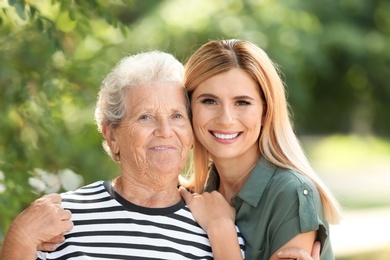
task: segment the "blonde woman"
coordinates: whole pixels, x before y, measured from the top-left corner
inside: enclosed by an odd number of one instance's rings
[[[241,256],[234,232],[234,220],[246,242],[245,259],[279,259],[281,250],[291,247],[301,248],[310,253],[316,240],[321,241],[321,259],[334,259],[329,239],[329,223],[338,223],[340,215],[338,203],[312,169],[301,147],[290,122],[284,86],[274,65],[263,50],[251,42],[239,40],[210,41],[202,46],[190,57],[185,67],[185,85],[189,93],[191,104],[193,129],[195,134],[194,151],[195,174],[191,184],[196,193],[192,195],[181,188],[181,193],[199,223],[207,232],[211,241],[231,241],[231,249],[236,244],[237,260]],[[228,236],[220,231],[222,227],[230,229],[233,239],[229,240]],[[228,204],[224,205],[224,199],[234,208],[237,214],[232,214]]]

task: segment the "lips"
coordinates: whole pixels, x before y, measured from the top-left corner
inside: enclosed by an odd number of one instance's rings
[[[231,140],[237,138],[242,132],[226,134],[219,133],[211,131],[210,132],[211,134],[217,138],[225,140]]]

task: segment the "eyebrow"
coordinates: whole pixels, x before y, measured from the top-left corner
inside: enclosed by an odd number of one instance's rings
[[[131,110],[134,112],[132,114],[137,116],[145,114],[151,114],[153,115],[158,114],[159,111],[155,108],[153,107],[144,107],[140,108]],[[184,106],[178,106],[172,107],[167,110],[168,113],[185,112],[187,112],[187,108],[183,105]]]
[[[248,99],[253,100],[255,99],[251,97],[246,95],[240,95],[242,96],[237,96],[233,98],[236,99]]]
[[[203,93],[205,94],[202,94],[197,97],[198,99],[201,98],[214,98],[218,99],[218,97],[216,95],[208,93]],[[253,100],[255,99],[251,97],[246,95],[239,95],[241,96],[236,96],[232,98],[235,100],[246,99]]]
[[[200,95],[196,98],[200,98],[211,97],[216,98],[218,97],[214,95],[209,93],[205,93]]]

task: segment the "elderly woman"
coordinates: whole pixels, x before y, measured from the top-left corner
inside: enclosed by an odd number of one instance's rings
[[[62,207],[72,212],[73,229],[65,235],[65,241],[53,252],[38,252],[38,259],[66,259],[75,257],[88,258],[120,259],[149,257],[155,259],[213,259],[212,250],[206,233],[195,221],[191,213],[182,200],[178,190],[178,177],[185,167],[193,142],[193,135],[189,117],[189,108],[182,80],[183,66],[172,55],[155,51],[127,57],[121,60],[103,81],[96,106],[95,117],[99,130],[104,136],[103,146],[112,159],[120,164],[120,172],[118,177],[112,180],[98,181],[74,191],[62,194]]]

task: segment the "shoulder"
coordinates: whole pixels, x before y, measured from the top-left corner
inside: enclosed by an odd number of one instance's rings
[[[302,174],[294,170],[282,168],[278,166],[276,166],[276,169],[274,174],[273,179],[281,181],[287,181],[292,183],[296,185],[300,185],[304,183],[311,183],[311,181],[309,178]]]
[[[273,181],[269,186],[276,192],[275,196],[278,201],[278,205],[284,204],[286,206],[295,204],[297,212],[299,212],[300,224],[302,229],[301,232],[306,232],[314,229],[311,228],[319,225],[319,222],[323,217],[322,201],[318,190],[313,181],[306,176],[293,170],[285,169],[278,167],[273,177]]]
[[[68,191],[64,193],[61,194],[62,200],[63,202],[69,200],[82,200],[86,198],[90,199],[94,197],[100,197],[104,194],[108,194],[104,185],[104,181],[98,181],[81,187],[73,191]]]
[[[285,169],[280,167],[276,167],[276,169],[270,181],[269,186],[276,189],[281,193],[286,193],[291,195],[294,193],[301,193],[305,195],[309,193],[319,193],[315,185],[312,180],[308,177],[296,171],[289,169]]]
[[[322,203],[319,191],[313,181],[308,177],[296,171],[279,167],[276,167],[273,175],[268,183],[266,191],[268,199],[272,197],[271,201],[272,201],[278,205],[283,205],[286,207],[290,207],[295,204],[300,213],[306,212],[316,212],[322,215]]]

